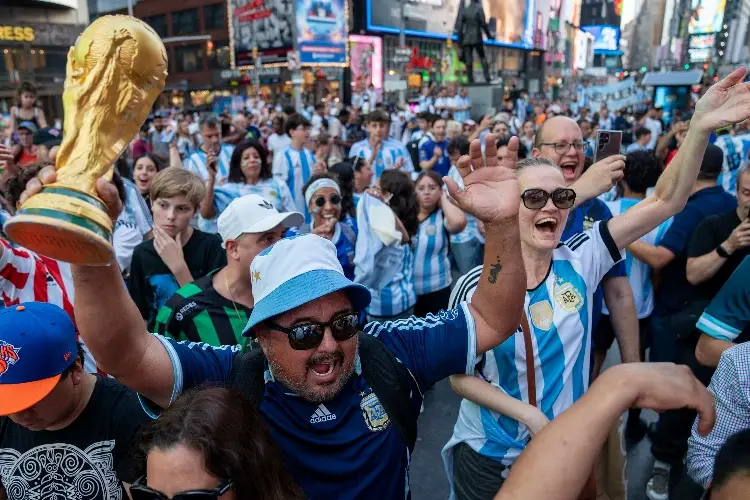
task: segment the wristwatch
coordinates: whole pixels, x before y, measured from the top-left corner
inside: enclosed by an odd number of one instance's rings
[[[716,249],[717,254],[721,257],[726,259],[730,257],[732,255],[721,245],[719,245]]]

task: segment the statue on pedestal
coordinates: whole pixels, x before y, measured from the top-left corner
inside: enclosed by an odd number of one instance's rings
[[[474,82],[473,69],[473,52],[476,51],[479,56],[483,71],[486,83],[490,83],[490,78],[487,60],[484,49],[482,31],[486,35],[488,39],[492,39],[488,24],[486,20],[483,8],[479,0],[471,0],[469,5],[468,5],[460,11],[456,26],[458,41],[462,48],[462,59],[466,66],[469,84]]]

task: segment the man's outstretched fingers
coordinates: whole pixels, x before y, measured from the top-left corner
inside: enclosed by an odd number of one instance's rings
[[[472,160],[469,155],[464,155],[459,158],[456,164],[457,169],[462,178],[464,178],[469,175],[472,171]]]
[[[503,160],[503,166],[510,169],[515,170],[518,159],[519,146],[520,142],[517,136],[512,136],[507,146],[507,152]]]
[[[485,158],[487,167],[495,167],[499,166],[499,162],[497,158],[497,136],[491,133],[486,135],[485,140]]]
[[[469,150],[469,154],[471,161],[471,165],[474,170],[481,169],[484,165],[484,161],[481,147],[481,143],[477,138],[471,142]]]

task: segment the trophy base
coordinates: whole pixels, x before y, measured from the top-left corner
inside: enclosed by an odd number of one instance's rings
[[[111,243],[112,223],[107,213],[105,205],[99,199],[68,187],[59,186],[52,184],[28,199],[14,217],[8,220],[4,227],[4,231],[10,240],[41,255],[72,264],[91,265],[109,265],[112,261],[114,253]]]

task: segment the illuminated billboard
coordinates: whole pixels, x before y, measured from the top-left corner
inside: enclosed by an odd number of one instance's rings
[[[713,33],[718,32],[722,29],[726,0],[691,0],[691,12],[688,24],[688,34]]]
[[[262,64],[285,64],[287,59],[287,53],[293,49],[292,22],[295,18],[293,10],[294,6],[289,2],[282,0],[227,0],[228,9],[232,66],[241,68],[255,65],[251,53],[256,47]]]
[[[592,26],[580,26],[581,30],[592,35],[594,39],[593,44],[594,54],[600,54],[614,53],[619,51],[620,33],[620,28],[615,26],[601,25],[594,25]]]
[[[347,44],[348,21],[346,5],[344,0],[296,0],[296,14],[298,45],[301,64],[326,65],[344,65],[347,61]]]
[[[705,62],[711,59],[712,54],[715,43],[715,34],[702,34],[700,35],[694,35],[690,36],[688,48],[688,54],[690,62],[693,63]]]
[[[401,1],[405,1],[406,27],[405,31],[407,35],[436,38],[445,38],[453,36],[456,30],[458,17],[463,8],[464,0],[367,0],[367,26],[369,30],[394,34],[400,32],[400,23]],[[535,12],[535,0],[516,1],[494,0],[482,0],[485,17],[494,36],[492,40],[486,42],[492,45],[509,46],[532,49],[534,41],[534,15],[527,14]]]
[[[349,42],[351,62],[350,66],[351,72],[352,83],[356,90],[360,92],[365,90],[372,83],[377,90],[383,89],[383,71],[382,67],[383,57],[383,47],[382,38],[378,37],[353,34],[349,36]]]

